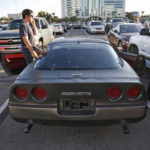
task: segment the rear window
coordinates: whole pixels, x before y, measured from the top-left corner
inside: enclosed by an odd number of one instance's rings
[[[129,33],[138,32],[139,33],[143,27],[142,25],[121,25],[120,31],[122,32],[120,33]]]
[[[91,25],[102,25],[102,22],[91,22]]]
[[[122,19],[113,19],[113,22],[126,22]]]
[[[54,27],[60,27],[60,25],[54,25]]]
[[[107,44],[103,43],[64,43],[60,44],[56,43],[58,44],[50,44],[49,46],[49,50],[46,56],[43,57],[35,63],[35,69],[39,69],[39,70],[43,69],[48,70],[68,70],[91,69],[99,69],[116,68],[120,67],[120,60],[118,56],[111,46]]]

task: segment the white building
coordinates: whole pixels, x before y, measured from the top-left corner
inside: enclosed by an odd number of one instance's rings
[[[22,13],[17,13],[19,14],[8,14],[8,18],[14,19],[18,19],[22,18]]]
[[[95,16],[106,17],[111,17],[115,16],[120,17],[124,17],[125,15],[125,0],[62,0],[62,17],[69,17],[76,16],[81,18],[82,17],[86,18],[91,16]]]

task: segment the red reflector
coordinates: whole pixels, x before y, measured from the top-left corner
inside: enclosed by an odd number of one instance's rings
[[[16,87],[15,90],[15,96],[20,99],[25,99],[28,95],[28,94],[25,88],[21,87]]]
[[[114,86],[114,87],[109,88],[108,91],[108,95],[110,98],[115,99],[119,97],[120,97],[121,93],[121,92],[119,88]]]
[[[45,96],[47,95],[45,89],[44,89],[40,87],[37,87],[33,89],[33,95],[36,99],[41,100],[42,100],[47,97]]]
[[[126,92],[128,97],[133,99],[139,96],[140,92],[140,88],[137,86],[133,86],[131,87],[126,91],[128,92]]]
[[[0,41],[0,43],[8,43],[8,41]]]

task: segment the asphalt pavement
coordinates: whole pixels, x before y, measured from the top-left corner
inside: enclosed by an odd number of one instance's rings
[[[32,130],[30,134],[24,134],[24,129],[27,124],[22,124],[14,121],[9,115],[7,108],[2,117],[0,117],[0,150],[150,150],[150,114],[149,109],[146,117],[143,121],[136,123],[127,125],[129,126],[130,134],[128,135],[124,135],[120,124],[93,126],[54,126],[34,125]],[[0,104],[1,106],[5,103],[8,98],[8,95],[10,86],[14,81],[17,76],[9,77],[3,70],[1,66],[0,67]],[[73,30],[72,29],[63,35],[57,35],[57,37],[83,37],[102,38],[107,39],[107,36],[102,34],[89,34],[82,29]],[[150,72],[149,69],[142,79],[141,79],[145,86],[147,88],[150,77]]]

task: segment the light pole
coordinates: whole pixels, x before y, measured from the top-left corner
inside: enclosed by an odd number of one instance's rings
[[[55,17],[54,19],[55,16],[55,13],[52,13],[53,17],[53,23],[54,21]]]

